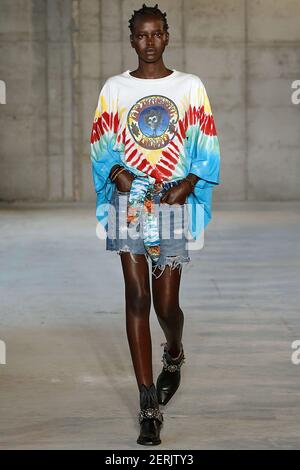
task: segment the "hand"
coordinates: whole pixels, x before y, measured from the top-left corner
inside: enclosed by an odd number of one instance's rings
[[[191,186],[189,182],[184,180],[179,184],[174,186],[173,186],[166,191],[166,192],[161,198],[160,202],[162,203],[166,203],[171,205],[174,204],[178,204],[182,205],[185,204],[187,196],[192,192]]]
[[[129,171],[125,170],[123,170],[117,177],[114,181],[118,190],[122,192],[130,192],[131,186],[132,180],[133,182],[134,176]]]

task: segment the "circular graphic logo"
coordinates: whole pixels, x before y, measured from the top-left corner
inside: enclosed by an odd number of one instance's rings
[[[143,148],[151,150],[159,149],[165,147],[174,137],[176,130],[176,125],[179,115],[178,110],[174,102],[165,96],[157,95],[151,95],[143,98],[138,101],[133,105],[128,114],[127,119],[128,128],[134,140]]]

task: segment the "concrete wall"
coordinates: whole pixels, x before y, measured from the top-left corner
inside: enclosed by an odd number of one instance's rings
[[[137,57],[129,42],[128,21],[134,9],[140,8],[143,2],[127,0],[0,0],[0,78],[7,83],[7,104],[0,106],[0,200],[94,200],[89,157],[89,139],[93,116],[100,88],[107,77],[137,67]],[[291,103],[291,83],[300,77],[300,0],[170,0],[158,2],[159,6],[168,16],[170,42],[164,54],[165,66],[197,74],[204,82],[211,100],[222,151],[221,186],[215,191],[214,200],[276,200],[300,199],[300,107]]]

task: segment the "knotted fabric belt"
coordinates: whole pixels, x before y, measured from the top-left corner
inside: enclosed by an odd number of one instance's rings
[[[155,210],[154,195],[162,189],[167,189],[172,186],[179,184],[180,180],[161,183],[155,183],[155,179],[151,177],[136,176],[132,182],[127,207],[127,226],[136,225],[142,218],[143,240],[146,251],[154,262],[158,261],[160,254],[159,221]]]

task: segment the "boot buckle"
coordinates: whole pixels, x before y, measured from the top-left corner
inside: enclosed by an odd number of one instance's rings
[[[161,424],[163,421],[163,415],[161,412],[158,408],[153,408],[150,407],[140,410],[139,415],[139,421],[140,425],[145,419],[157,419]]]

